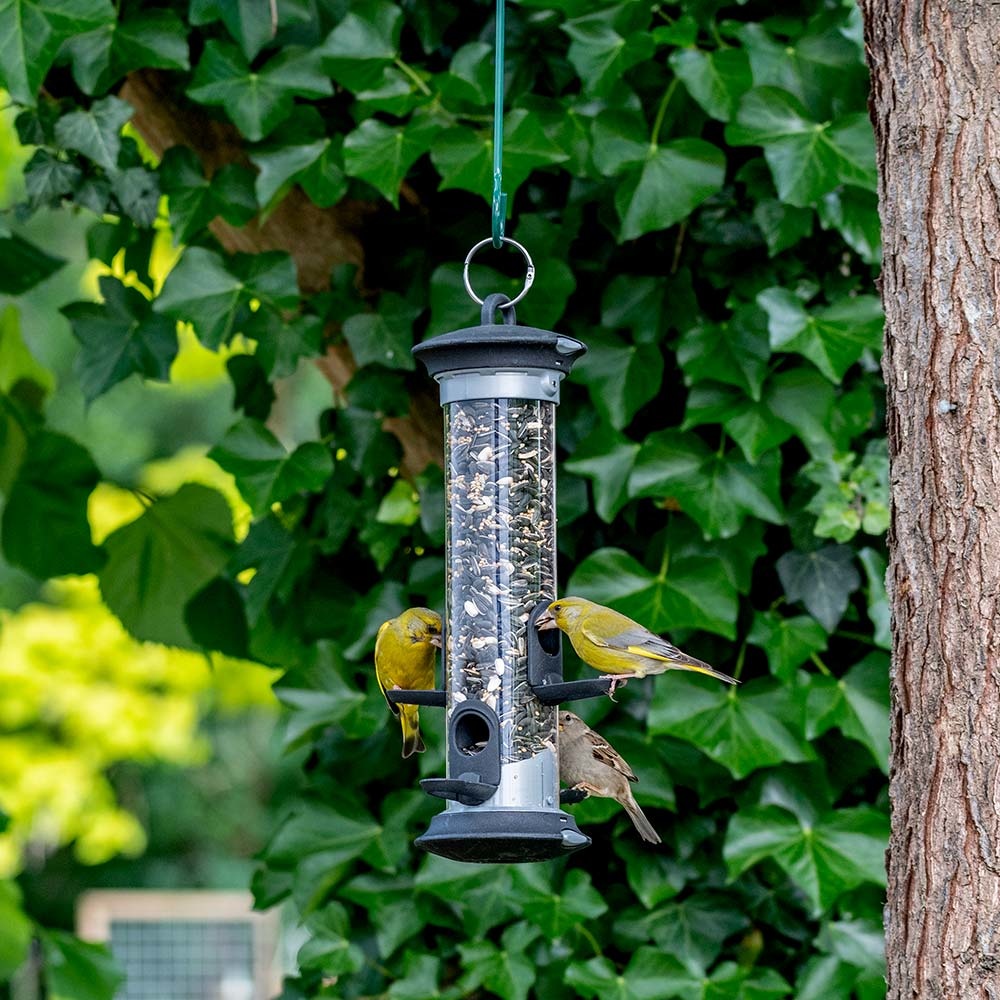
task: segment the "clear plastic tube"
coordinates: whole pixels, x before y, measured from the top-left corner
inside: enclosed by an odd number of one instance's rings
[[[458,703],[477,698],[496,712],[499,722],[501,767],[542,755],[554,760],[556,741],[556,707],[544,705],[534,696],[527,679],[527,631],[529,614],[540,600],[555,598],[555,404],[545,401],[500,398],[452,402],[445,407],[446,462],[446,563],[447,567],[446,650],[449,716]]]

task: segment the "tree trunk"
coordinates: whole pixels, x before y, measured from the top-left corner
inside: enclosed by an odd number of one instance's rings
[[[884,255],[882,293],[886,316],[885,375],[892,500],[888,581],[893,619],[891,803],[892,818],[886,915],[889,1000],[1000,1000],[1000,504],[1000,331],[997,326],[1000,275],[1000,5],[984,0],[860,0],[872,86],[870,106],[878,155]]]

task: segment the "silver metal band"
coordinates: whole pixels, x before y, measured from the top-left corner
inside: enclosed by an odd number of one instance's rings
[[[558,758],[554,750],[544,750],[535,756],[519,761],[501,765],[501,779],[496,793],[481,806],[466,806],[454,801],[449,801],[446,808],[450,811],[484,810],[501,808],[530,809],[558,812],[560,808],[559,799]]]
[[[564,373],[543,369],[524,369],[519,371],[499,371],[495,372],[461,371],[444,373],[436,377],[440,387],[440,400],[442,405],[468,400],[499,398],[530,399],[560,403],[560,384]]]

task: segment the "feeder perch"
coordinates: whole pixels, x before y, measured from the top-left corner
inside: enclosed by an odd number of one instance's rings
[[[508,297],[494,294],[483,302],[482,325],[438,336],[413,349],[439,385],[445,423],[446,555],[446,597],[444,645],[448,776],[423,780],[424,790],[448,802],[416,843],[428,851],[457,860],[483,862],[538,861],[564,855],[591,843],[560,807],[556,702],[561,698],[607,693],[608,679],[580,682],[589,692],[563,684],[559,632],[537,633],[533,620],[556,596],[555,413],[562,379],[587,348],[580,341],[553,332],[517,325]],[[415,692],[392,692],[400,702]]]

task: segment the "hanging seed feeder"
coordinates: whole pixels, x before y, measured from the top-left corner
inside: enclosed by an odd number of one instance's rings
[[[556,707],[561,698],[606,694],[608,678],[563,684],[559,633],[537,631],[533,621],[556,596],[555,415],[562,380],[586,349],[581,341],[546,330],[517,326],[513,307],[529,287],[533,269],[526,249],[504,237],[525,255],[529,267],[525,288],[513,302],[501,294],[478,299],[468,282],[468,262],[485,241],[473,248],[466,261],[466,283],[472,297],[482,304],[482,325],[438,336],[413,348],[439,386],[445,424],[446,594],[444,641],[447,777],[423,780],[424,790],[448,801],[417,843],[430,852],[463,861],[536,861],[560,856],[591,843],[560,805]],[[393,700],[433,703],[429,693],[393,691]]]

